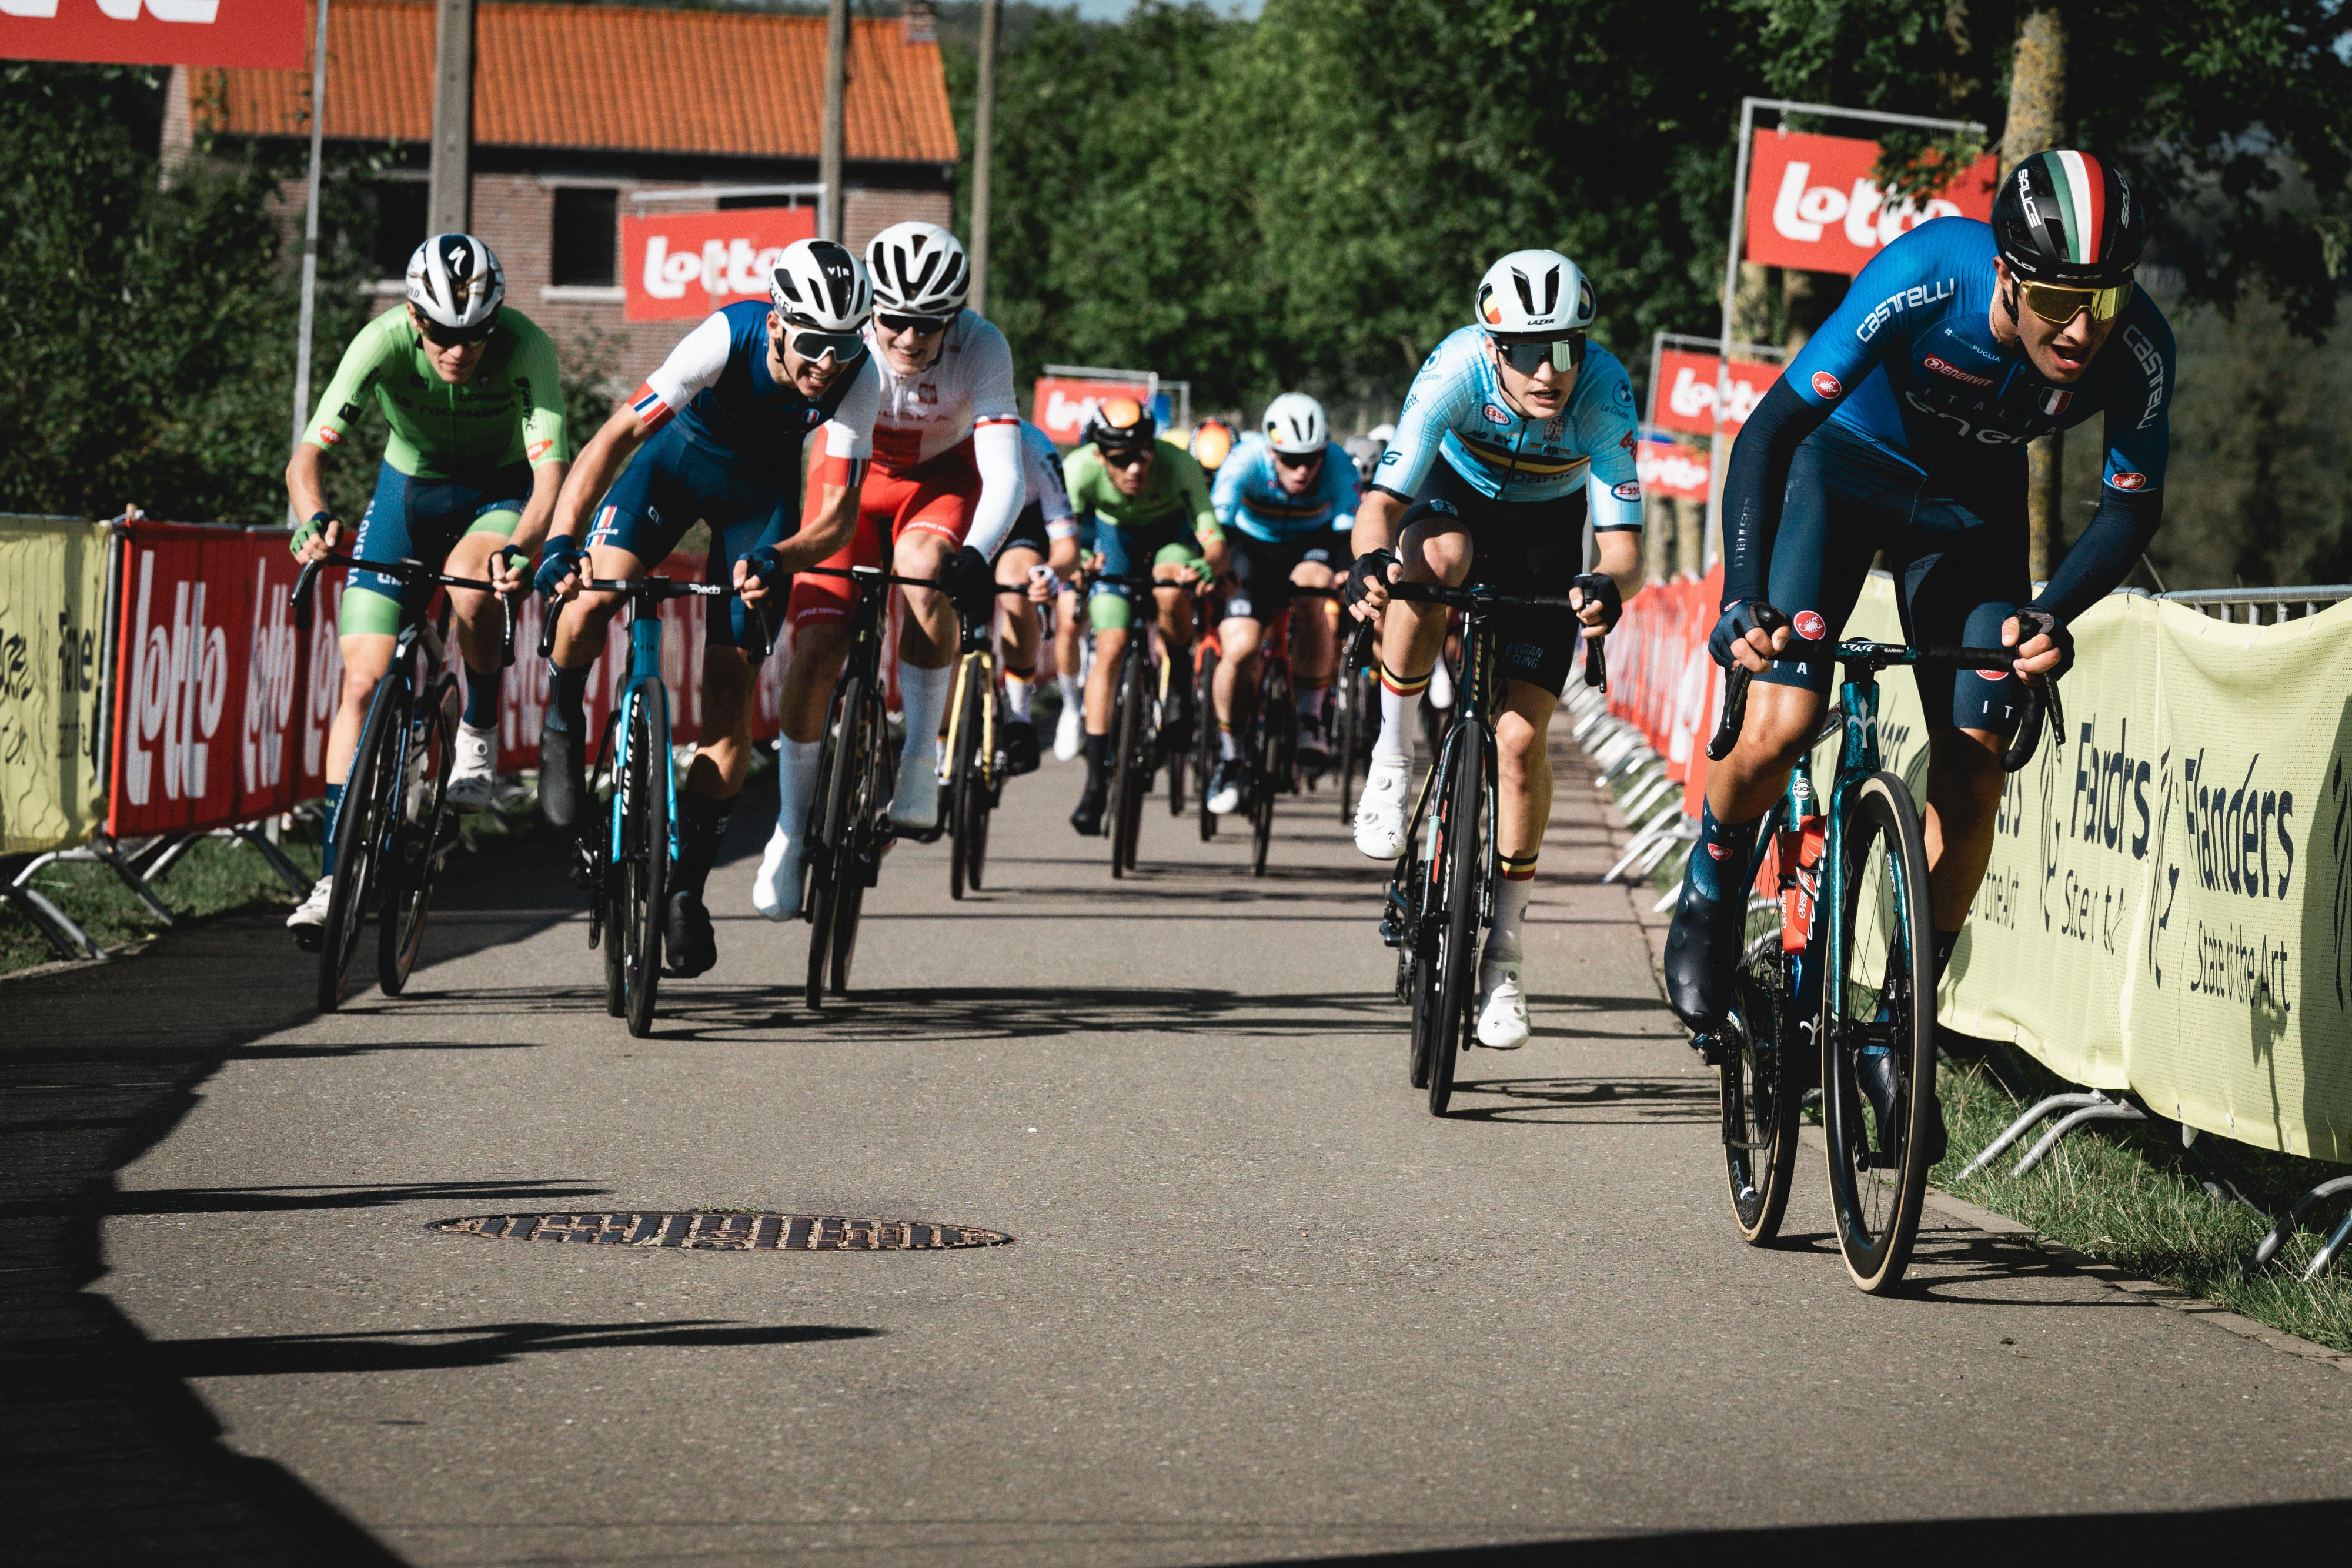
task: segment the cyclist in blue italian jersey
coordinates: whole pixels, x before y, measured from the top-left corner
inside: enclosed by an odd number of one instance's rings
[[[710,528],[706,580],[737,585],[737,597],[707,599],[699,741],[677,799],[676,852],[665,950],[673,973],[697,976],[716,963],[715,937],[702,894],[735,799],[749,770],[756,679],[771,641],[768,598],[781,602],[789,572],[821,562],[851,538],[879,399],[879,377],[860,330],[871,310],[872,288],[859,258],[831,241],[802,240],[786,248],[772,276],[772,303],[739,302],[716,312],[688,334],[583,449],[561,495],[537,575],[541,593],[567,597],[553,650],[541,757],[541,806],[551,826],[572,828],[584,807],[585,687],[620,598],[605,593],[575,594],[580,578],[637,579],[663,561],[698,518]],[[803,528],[800,494],[803,445],[822,428],[823,446],[809,472],[815,501]]]
[[[1552,250],[1525,250],[1505,256],[1486,272],[1475,298],[1475,324],[1451,334],[1421,367],[1407,395],[1395,432],[1356,511],[1346,597],[1360,618],[1381,617],[1381,722],[1354,830],[1360,851],[1391,861],[1404,851],[1409,762],[1420,705],[1446,630],[1443,609],[1387,599],[1391,581],[1478,581],[1512,593],[1570,598],[1574,612],[1523,611],[1499,616],[1498,660],[1507,682],[1497,721],[1499,890],[1480,969],[1477,1036],[1484,1045],[1512,1050],[1528,1038],[1520,933],[1552,796],[1546,737],[1580,636],[1603,635],[1641,582],[1641,508],[1633,395],[1622,364],[1586,336],[1596,312],[1591,287],[1574,262]],[[1595,530],[1595,570],[1582,570],[1586,525]]]
[[[1712,642],[1716,658],[1757,672],[1738,747],[1710,773],[1701,830],[1668,944],[1669,998],[1686,1025],[1705,1038],[1726,1012],[1756,828],[1817,728],[1833,674],[1831,665],[1772,660],[1791,640],[1832,638],[1846,622],[1876,551],[1884,550],[1899,581],[1906,636],[1920,643],[2017,647],[2013,672],[1915,671],[1930,730],[1926,821],[1938,979],[1986,869],[2004,779],[1999,758],[2019,723],[2018,680],[2063,673],[2073,656],[2068,624],[2116,587],[2139,558],[2160,521],[2174,371],[2172,337],[2159,308],[2132,284],[2148,223],[2124,172],[2095,155],[2064,150],[2031,156],[2003,179],[1990,222],[1939,217],[1887,245],[1745,423],[1727,471],[1724,611]],[[2039,593],[2028,580],[2025,443],[2100,415],[2105,447],[2101,498],[2085,529]],[[1890,1054],[1864,1052],[1861,1069],[1884,1120],[1895,1092]]]
[[[1237,695],[1255,690],[1257,654],[1265,630],[1290,606],[1294,586],[1327,590],[1352,553],[1348,542],[1360,488],[1352,462],[1330,449],[1326,412],[1312,396],[1291,392],[1269,403],[1255,433],[1234,446],[1217,469],[1212,501],[1227,536],[1233,584],[1218,634],[1223,657],[1213,676],[1213,695],[1221,756],[1205,800],[1210,811],[1226,815],[1239,807],[1249,770],[1235,738]],[[1298,757],[1309,771],[1321,768],[1326,753],[1321,715],[1336,663],[1332,629],[1318,599],[1291,620],[1289,647],[1298,716]]]

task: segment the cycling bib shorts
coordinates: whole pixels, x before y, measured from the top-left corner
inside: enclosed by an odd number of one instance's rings
[[[1116,577],[1146,574],[1158,565],[1190,566],[1205,570],[1203,552],[1187,520],[1180,517],[1153,526],[1129,527],[1104,524],[1097,528],[1097,540],[1105,576]],[[1138,591],[1124,584],[1097,581],[1093,585],[1088,605],[1089,624],[1096,630],[1125,630],[1132,624],[1134,599]]]
[[[1434,463],[1402,522],[1404,528],[1438,517],[1458,517],[1467,529],[1475,552],[1469,582],[1528,596],[1567,596],[1580,570],[1587,497],[1581,487],[1538,501],[1508,501],[1493,497],[1464,476],[1447,457]],[[1506,678],[1538,686],[1557,695],[1564,689],[1581,632],[1573,612],[1562,608],[1507,610],[1493,618],[1499,663]]]
[[[530,466],[520,461],[469,476],[446,478],[421,478],[407,475],[388,460],[381,463],[377,487],[362,517],[351,552],[361,558],[380,560],[418,559],[438,568],[462,538],[477,532],[504,538],[511,537],[533,486]],[[340,634],[396,634],[404,622],[420,616],[436,589],[431,583],[407,586],[375,571],[353,570],[348,576],[340,617]]]
[[[607,492],[592,519],[587,546],[612,546],[629,552],[647,570],[667,558],[696,520],[709,524],[712,539],[706,559],[706,581],[731,583],[734,563],[758,546],[773,544],[789,535],[790,504],[771,476],[690,439],[683,423],[670,423],[655,434]],[[738,597],[704,600],[708,643],[740,648],[756,659],[764,657],[773,638],[766,617]]]
[[[1303,561],[1340,568],[1353,559],[1349,533],[1327,528],[1318,532],[1304,534],[1278,542],[1268,542],[1239,529],[1227,535],[1230,568],[1236,583],[1225,601],[1224,614],[1229,618],[1251,619],[1263,625],[1270,624],[1290,606],[1294,591],[1292,573]]]
[[[1897,581],[1905,637],[1920,645],[2000,647],[2003,622],[2032,596],[2026,571],[2028,535],[2021,457],[1986,458],[1961,482],[1932,476],[1834,421],[1822,425],[1798,447],[1790,466],[1781,522],[1770,561],[1769,601],[1790,616],[1794,637],[1820,641],[1837,635],[1854,608],[1875,553],[1884,550]],[[1922,665],[1912,668],[1928,724],[2013,736],[2020,719],[2019,681],[2011,674]],[[1776,661],[1758,680],[1827,694],[1837,675],[1832,664]]]
[[[970,436],[913,469],[893,470],[876,463],[867,471],[860,494],[858,523],[851,542],[821,564],[835,570],[885,566],[898,538],[910,531],[931,534],[951,546],[961,545],[970,527],[982,486]],[[853,584],[844,578],[803,574],[794,579],[788,614],[795,630],[806,622],[847,621],[854,599]],[[819,486],[811,485],[803,526],[812,522],[823,498]]]

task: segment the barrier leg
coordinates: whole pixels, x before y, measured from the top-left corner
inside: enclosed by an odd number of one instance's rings
[[[110,867],[159,923],[167,927],[176,925],[174,915],[123,853],[118,844],[103,832],[95,836],[83,854]],[[168,851],[150,874],[160,875],[174,856]]]
[[[310,883],[264,831],[250,823],[236,825],[231,831],[260,852],[272,870],[298,898],[309,895]]]
[[[11,883],[0,883],[0,900],[19,906],[61,959],[72,960],[86,958],[103,960],[108,956],[71,918],[29,883],[29,878],[46,856]]]
[[[2245,1267],[2250,1270],[2268,1264],[2299,1227],[2304,1217],[2318,1204],[2340,1192],[2352,1191],[2352,1176],[2343,1176],[2320,1184],[2301,1196],[2260,1242]],[[2305,1279],[2312,1278],[2330,1264],[2352,1230],[2352,1215],[2347,1215],[2347,1223],[2338,1226],[2305,1272]]]
[[[1619,859],[1600,880],[1606,883],[1613,881],[1648,850],[1657,835],[1665,830],[1669,820],[1679,815],[1680,809],[1678,801],[1668,806],[1633,836]]]
[[[2101,1103],[2074,1111],[2053,1126],[2014,1168],[2011,1175],[2021,1176],[2043,1157],[2068,1131],[2088,1121],[2103,1119],[2146,1121],[2146,1116],[2139,1109],[2121,1101],[2107,1101],[2103,1098]]]
[[[2046,1116],[2062,1108],[2092,1106],[2107,1103],[2105,1096],[2093,1092],[2074,1092],[2052,1096],[2038,1103],[2021,1114],[1972,1162],[1959,1173],[1958,1179],[1963,1179],[1979,1173]]]

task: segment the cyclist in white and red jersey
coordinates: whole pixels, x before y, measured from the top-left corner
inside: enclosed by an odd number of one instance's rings
[[[957,607],[976,617],[992,613],[995,579],[989,559],[1012,529],[1024,502],[1019,426],[1009,345],[999,329],[964,307],[971,270],[962,245],[940,225],[908,221],[881,231],[866,250],[877,314],[866,330],[882,377],[881,399],[854,543],[823,564],[837,569],[884,564],[901,576],[945,580],[949,592],[906,590],[897,674],[907,725],[890,821],[917,832],[936,828],[939,820],[938,733],[949,695],[958,639]],[[830,694],[846,654],[852,588],[843,578],[802,575],[790,595],[794,652],[782,681],[778,823],[754,888],[755,907],[772,920],[797,916],[803,833]]]

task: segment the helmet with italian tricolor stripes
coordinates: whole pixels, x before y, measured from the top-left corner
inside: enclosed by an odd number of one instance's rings
[[[2070,149],[2036,153],[2023,160],[2005,176],[1993,206],[1992,220],[1999,253],[2015,275],[2029,281],[2089,288],[2110,287],[2128,280],[2147,245],[2148,227],[2146,212],[2120,167],[2102,156]]]

